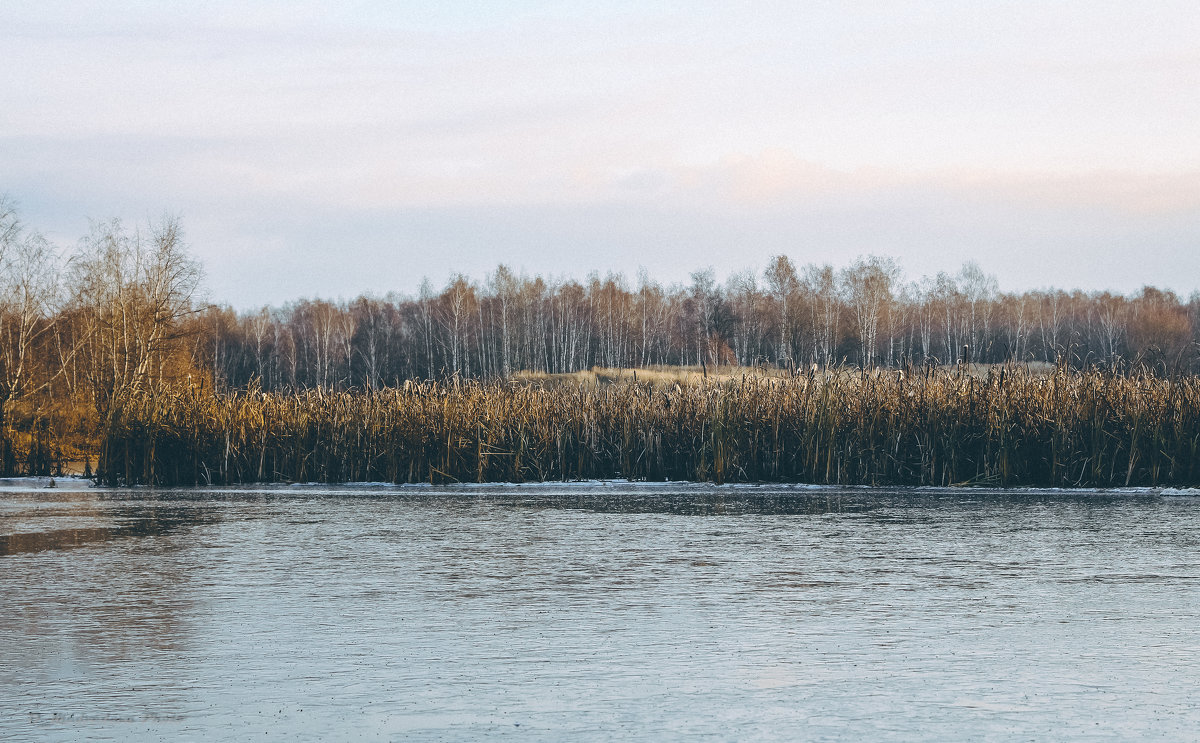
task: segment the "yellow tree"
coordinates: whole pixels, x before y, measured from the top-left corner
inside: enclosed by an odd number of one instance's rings
[[[178,218],[166,217],[144,229],[126,230],[119,220],[94,224],[79,253],[72,262],[72,283],[75,288],[74,303],[85,323],[89,375],[98,408],[103,413],[114,399],[150,389],[168,380],[181,361],[178,352],[187,350],[182,341],[185,321],[197,311],[194,303],[203,274],[199,265],[188,253]]]

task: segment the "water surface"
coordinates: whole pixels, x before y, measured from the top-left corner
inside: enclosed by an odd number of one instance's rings
[[[51,490],[20,482],[0,487],[0,740],[616,740],[1195,740],[1200,721],[1200,501],[1190,494],[830,489],[609,484],[469,487],[294,487],[152,491],[93,489],[75,482]]]

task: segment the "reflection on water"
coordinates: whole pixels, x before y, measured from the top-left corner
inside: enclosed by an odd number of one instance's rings
[[[107,526],[91,526],[49,529],[41,531],[7,534],[0,534],[0,556],[66,548],[127,537],[146,537],[164,535],[179,528],[211,522],[212,517],[192,509],[148,507],[114,509],[108,517],[114,524]]]
[[[314,487],[146,491],[0,489],[0,740],[155,740],[183,738],[290,740],[571,740],[731,738],[777,740],[1191,740],[1200,725],[1200,503],[1194,497],[1062,492],[892,491],[614,484],[442,488]]]

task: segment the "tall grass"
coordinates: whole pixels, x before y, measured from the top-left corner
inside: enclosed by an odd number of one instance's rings
[[[782,379],[752,375],[665,386],[623,377],[607,384],[522,381],[413,384],[377,392],[269,394],[255,390],[222,396],[190,389],[133,398],[116,407],[104,428],[98,474],[106,483],[215,483],[286,481],[461,482],[567,480],[620,477],[651,480],[760,481],[882,485],[1139,486],[1200,484],[1200,377],[1169,379],[1060,370],[1043,375],[1008,367],[977,376],[952,371],[828,373]]]

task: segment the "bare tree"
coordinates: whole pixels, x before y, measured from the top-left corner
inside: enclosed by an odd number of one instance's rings
[[[1127,303],[1124,297],[1105,292],[1095,296],[1088,305],[1088,321],[1100,347],[1101,352],[1107,362],[1111,364],[1115,363],[1119,354],[1119,344],[1124,334]]]
[[[860,365],[865,366],[873,365],[877,348],[878,330],[882,318],[892,302],[892,287],[899,275],[899,269],[893,260],[871,255],[867,260],[861,258],[841,273],[841,283],[848,303],[853,314],[860,347]]]
[[[441,296],[441,324],[449,336],[445,341],[451,362],[449,371],[456,375],[469,375],[469,360],[466,335],[470,318],[475,312],[476,295],[474,286],[461,274],[455,274]]]
[[[65,366],[61,365],[55,370],[50,367],[51,355],[48,350],[37,354],[37,345],[44,339],[59,337],[52,335],[58,315],[54,306],[58,295],[59,260],[57,252],[40,233],[26,231],[11,200],[0,195],[0,439],[3,446],[3,469],[12,469],[12,454],[9,445],[10,404],[47,390]],[[75,352],[59,346],[55,349],[63,351],[62,361],[69,361]]]
[[[1042,341],[1044,362],[1056,363],[1061,351],[1061,334],[1065,321],[1065,314],[1064,301],[1067,295],[1062,290],[1050,290],[1040,293],[1037,304],[1040,335]]]
[[[790,306],[791,300],[799,288],[799,281],[795,267],[787,256],[780,254],[772,258],[764,274],[767,287],[775,299],[779,309],[779,357],[789,366],[794,363]]]
[[[511,305],[519,290],[519,283],[517,278],[507,266],[500,264],[491,278],[490,283],[499,305],[501,325],[500,329],[501,341],[501,374],[506,377],[512,373],[512,354],[511,331],[509,319]]]
[[[0,354],[0,399],[7,400],[30,392],[34,344],[53,328],[54,304],[58,291],[58,254],[41,234],[0,230],[0,279],[0,334],[4,340]]]
[[[976,354],[981,354],[985,351],[983,347],[989,334],[992,311],[998,291],[998,283],[995,277],[985,273],[975,261],[969,261],[963,265],[959,275],[959,285],[963,292],[969,311],[966,316],[967,328],[966,342]]]
[[[94,224],[71,266],[75,294],[74,303],[86,318],[92,380],[98,404],[105,405],[114,396],[145,389],[163,380],[166,363],[178,346],[185,321],[197,311],[193,303],[203,275],[199,265],[188,253],[178,218],[166,217],[142,230],[127,231],[118,220]]]
[[[821,266],[811,265],[805,266],[803,283],[810,298],[810,304],[813,321],[813,358],[826,367],[833,365],[837,347],[841,308],[841,301],[838,295],[836,275],[832,266],[826,264]]]

